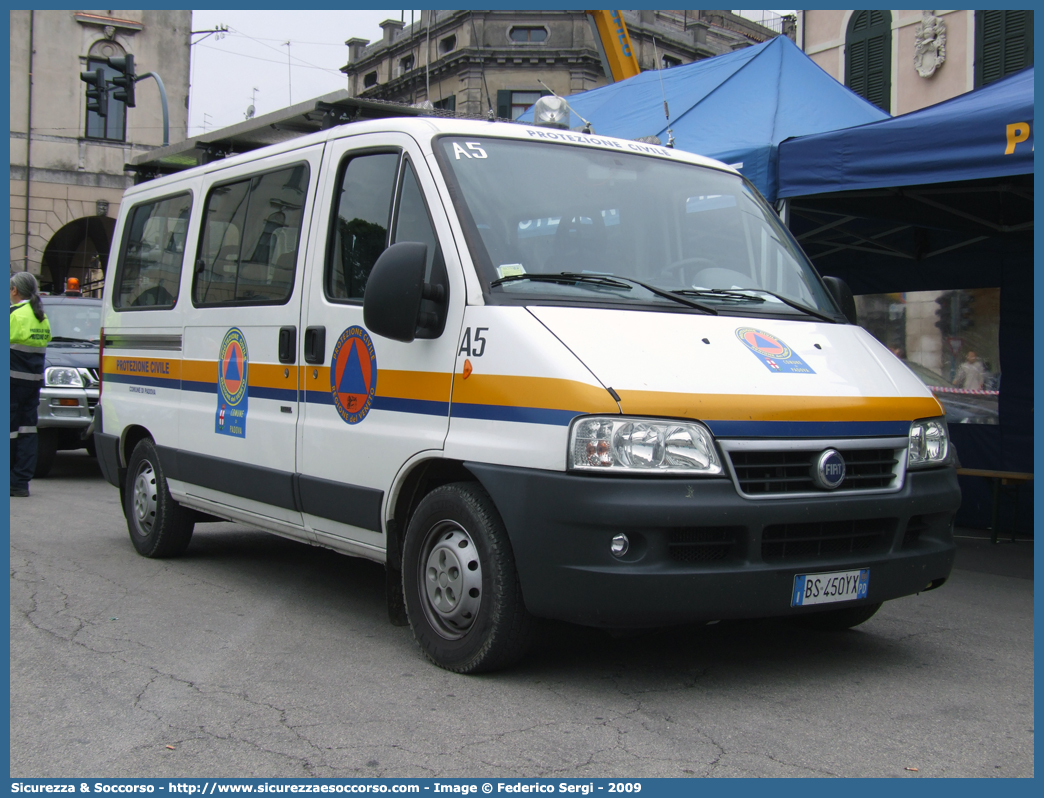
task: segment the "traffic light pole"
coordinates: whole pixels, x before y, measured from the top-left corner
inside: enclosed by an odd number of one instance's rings
[[[163,146],[168,146],[169,142],[169,127],[168,104],[164,85],[159,75],[153,72],[149,72],[136,76],[135,83],[149,77],[154,79],[158,85],[162,107],[163,127]]]

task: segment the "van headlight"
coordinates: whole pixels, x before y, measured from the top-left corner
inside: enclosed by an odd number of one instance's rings
[[[703,425],[697,423],[622,417],[586,417],[575,421],[571,428],[568,467],[575,470],[628,472],[635,473],[721,475],[722,469],[711,434]]]
[[[45,385],[53,387],[71,387],[80,388],[84,387],[84,382],[77,368],[65,367],[50,367],[45,370]]]
[[[911,425],[909,436],[908,461],[908,468],[925,467],[944,464],[949,461],[949,453],[948,434],[945,422],[942,418],[915,420]]]

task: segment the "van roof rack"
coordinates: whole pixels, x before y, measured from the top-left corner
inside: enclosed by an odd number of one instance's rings
[[[271,113],[191,138],[176,144],[156,149],[136,157],[124,165],[125,171],[134,173],[135,184],[242,153],[343,124],[362,120],[409,116],[433,116],[455,118],[468,118],[464,114],[388,101],[352,97],[347,90],[339,90]]]

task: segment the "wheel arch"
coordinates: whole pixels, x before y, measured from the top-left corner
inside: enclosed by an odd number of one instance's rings
[[[143,426],[137,425],[130,425],[122,432],[122,439],[120,447],[121,469],[126,469],[133,451],[137,444],[143,439],[147,438],[155,442],[155,439],[149,430]]]
[[[398,572],[401,566],[402,545],[410,519],[422,499],[431,491],[443,485],[455,482],[479,482],[474,474],[467,469],[462,461],[443,458],[430,458],[416,463],[404,473],[390,502],[386,521],[387,537],[386,565]]]

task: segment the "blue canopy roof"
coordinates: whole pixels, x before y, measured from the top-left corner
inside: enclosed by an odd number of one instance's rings
[[[591,122],[596,133],[629,139],[655,135],[666,144],[670,126],[677,148],[736,165],[771,202],[776,198],[776,146],[786,138],[863,124],[889,118],[887,114],[833,79],[783,35],[762,44],[666,70],[645,72],[629,79],[567,98],[575,113],[569,126],[576,129],[584,124],[577,115]],[[521,116],[521,121],[532,121],[532,109]],[[665,98],[671,115],[669,126],[664,111]]]
[[[808,135],[782,143],[779,152],[779,196],[786,197],[862,189],[906,186],[1028,174],[1033,173],[1034,68],[1030,67],[985,87],[909,114],[844,130]]]

